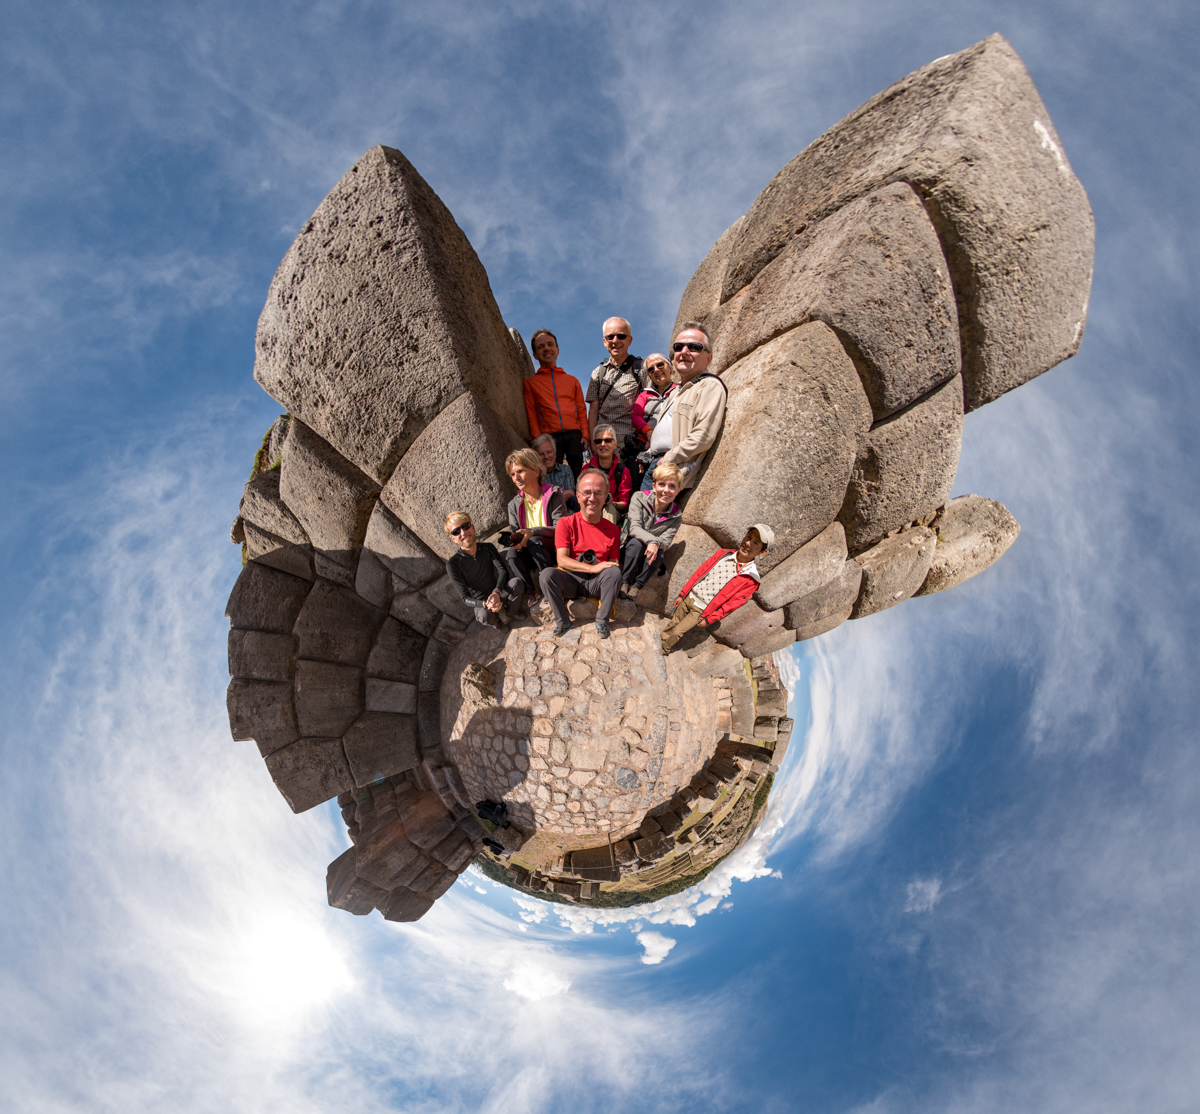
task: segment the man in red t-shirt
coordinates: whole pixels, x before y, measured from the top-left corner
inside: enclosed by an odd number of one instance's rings
[[[601,638],[609,638],[608,622],[621,584],[621,573],[619,561],[620,529],[602,516],[608,496],[608,481],[604,473],[596,470],[585,470],[578,479],[576,490],[581,509],[579,513],[561,518],[554,528],[558,568],[544,568],[538,577],[542,593],[550,604],[556,620],[555,635],[560,637],[570,629],[570,621],[565,600],[582,596],[595,596],[601,599],[595,626]],[[579,560],[590,555],[591,560]]]

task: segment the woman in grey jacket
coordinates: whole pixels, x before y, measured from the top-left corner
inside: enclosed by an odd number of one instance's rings
[[[506,468],[518,491],[507,507],[511,540],[503,555],[510,571],[524,583],[531,606],[538,604],[540,596],[538,578],[542,569],[556,566],[557,560],[554,539],[554,527],[566,512],[564,497],[558,488],[544,482],[545,467],[538,452],[529,447],[512,452],[506,460]]]
[[[634,600],[656,568],[659,575],[665,574],[664,554],[673,540],[681,522],[682,513],[675,501],[682,484],[682,471],[676,464],[662,463],[654,470],[652,490],[635,492],[630,501],[626,523],[628,533],[622,549],[622,578],[625,583],[621,596]]]

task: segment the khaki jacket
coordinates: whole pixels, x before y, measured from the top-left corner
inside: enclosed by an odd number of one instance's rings
[[[663,456],[663,461],[678,464],[682,469],[689,464],[695,465],[684,478],[683,490],[693,486],[706,453],[718,436],[723,424],[727,392],[723,383],[714,375],[705,375],[679,387],[674,396],[672,411],[672,449]]]

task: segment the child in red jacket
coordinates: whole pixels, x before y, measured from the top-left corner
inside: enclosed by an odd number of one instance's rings
[[[722,549],[701,565],[688,581],[674,602],[673,614],[661,633],[663,653],[669,653],[682,636],[697,625],[706,628],[743,605],[758,587],[761,578],[753,560],[775,540],[770,526],[759,523],[748,530],[737,550]]]

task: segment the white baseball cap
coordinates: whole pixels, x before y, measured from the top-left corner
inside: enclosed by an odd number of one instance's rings
[[[757,531],[761,541],[764,546],[769,548],[774,540],[774,533],[772,529],[765,524],[759,523],[753,525],[752,529]]]

